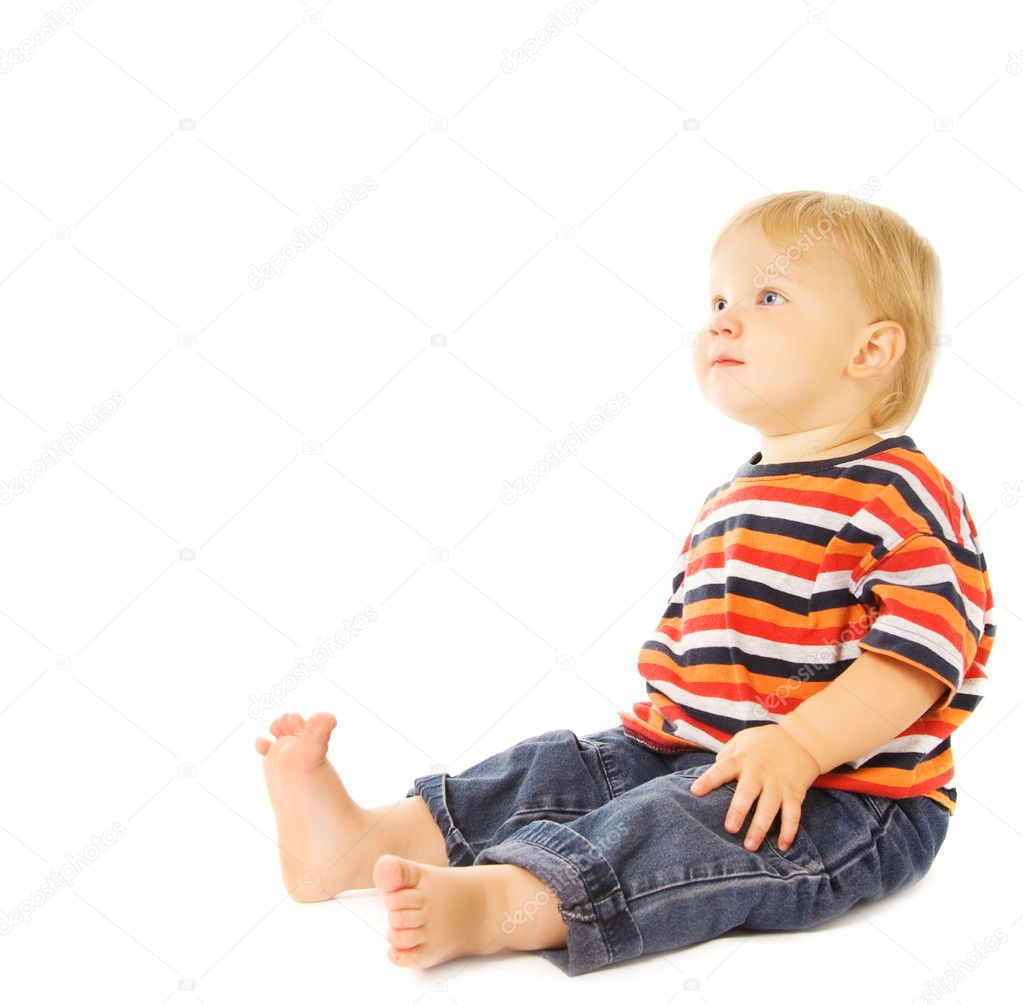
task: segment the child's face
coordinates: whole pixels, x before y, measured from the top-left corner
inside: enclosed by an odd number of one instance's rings
[[[712,261],[708,297],[709,317],[701,329],[693,361],[697,380],[704,397],[729,416],[760,431],[762,435],[782,435],[855,418],[871,402],[872,380],[852,380],[844,373],[869,333],[870,317],[858,291],[851,268],[834,250],[818,241],[808,252],[793,249],[801,257],[782,260],[759,226],[747,226],[722,245]],[[716,357],[723,354],[741,361],[740,365],[714,364]]]

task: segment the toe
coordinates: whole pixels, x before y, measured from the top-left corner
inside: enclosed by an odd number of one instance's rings
[[[423,939],[423,928],[401,929],[400,930],[388,929],[387,936],[388,941],[395,947],[402,950],[414,948],[422,943]]]
[[[400,949],[396,947],[391,947],[391,952],[395,953],[399,965],[411,969],[426,970],[421,961],[421,950],[418,946],[411,949]]]
[[[305,721],[301,715],[297,713],[287,713],[280,718],[284,732],[289,734],[300,733],[304,729]]]
[[[255,740],[255,747],[257,752],[262,755],[265,755],[271,746],[271,741],[261,737]]]
[[[283,735],[283,730],[281,726],[281,718],[277,718],[269,725],[269,730],[273,736],[278,738]]]
[[[388,947],[387,954],[389,960],[399,966],[406,967],[412,967],[417,966],[411,953],[399,949],[392,945]]]
[[[415,909],[422,909],[425,905],[426,898],[422,890],[415,888],[410,889],[400,889],[382,894],[381,898],[385,908],[390,911],[397,911]]]
[[[326,745],[333,730],[337,724],[336,717],[329,713],[317,713],[310,717],[306,724],[305,735],[312,741],[318,744]]]
[[[416,863],[392,854],[384,854],[379,857],[373,867],[372,876],[374,884],[380,893],[388,893],[406,887],[413,887],[418,883],[421,873]]]
[[[425,922],[425,911],[417,909],[415,910],[401,910],[389,912],[388,921],[389,927],[395,930],[417,928],[424,926]]]

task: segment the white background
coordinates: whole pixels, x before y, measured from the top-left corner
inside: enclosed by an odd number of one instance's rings
[[[113,1002],[345,1001],[370,989],[378,1001],[508,1002],[550,982],[567,1000],[731,1003],[782,993],[789,1000],[912,1002],[956,960],[961,983],[930,1001],[1023,1001],[1007,984],[1020,926],[1017,865],[1023,856],[1017,741],[1023,722],[1019,674],[1020,389],[1023,19],[1013,4],[802,3],[517,5],[258,2],[147,4],[95,0],[52,33],[57,5],[5,2],[0,27],[0,476],[8,486],[37,464],[30,486],[0,506],[0,912],[36,898],[32,919],[3,927],[0,967],[11,1000]],[[862,194],[897,210],[932,241],[943,263],[946,311],[938,372],[910,435],[965,495],[988,560],[999,625],[986,700],[954,739],[959,806],[937,863],[919,886],[807,933],[734,934],[573,979],[531,954],[458,960],[421,974],[387,961],[386,915],[372,890],[316,905],[293,904],[280,881],[273,819],[253,742],[282,710],[337,714],[331,757],[356,800],[372,806],[401,797],[419,773],[460,770],[525,737],[556,728],[596,732],[646,694],[634,663],[670,596],[670,570],[701,501],[759,448],[758,434],[720,415],[699,395],[691,371],[692,336],[705,319],[708,250],[724,219],[749,199],[799,187]],[[500,493],[620,393],[630,404],[509,505]],[[256,290],[248,278],[321,213],[370,179],[342,218]],[[366,611],[374,616],[309,679],[291,688],[293,664]],[[46,877],[116,825],[121,835],[53,896],[39,896]],[[44,450],[106,403],[111,412],[48,466]],[[286,694],[268,711],[251,704],[276,685]],[[987,938],[1002,948],[962,963]]]

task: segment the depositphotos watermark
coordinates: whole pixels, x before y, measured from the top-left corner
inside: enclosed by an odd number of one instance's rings
[[[966,953],[964,958],[957,960],[947,959],[947,968],[940,977],[927,979],[924,992],[913,999],[912,1005],[932,1005],[940,1000],[942,996],[956,992],[959,985],[968,974],[976,969],[991,955],[1003,946],[1008,940],[1008,934],[999,926],[980,942],[974,940],[974,949]]]
[[[853,192],[849,192],[851,198],[843,200],[837,213],[828,212],[812,226],[803,229],[793,243],[789,245],[784,254],[778,254],[774,260],[763,267],[758,267],[754,277],[754,287],[760,289],[768,283],[784,276],[794,262],[811,250],[814,244],[828,238],[836,220],[850,215],[856,207],[856,200],[863,202],[880,190],[882,183],[877,177],[872,175]]]
[[[92,414],[85,417],[78,423],[66,423],[67,431],[58,439],[45,444],[41,456],[10,481],[0,479],[0,505],[7,505],[18,495],[28,493],[38,479],[59,462],[62,457],[71,456],[74,450],[85,438],[86,434],[94,432],[102,423],[126,404],[127,400],[123,393],[118,391],[92,409]]]
[[[539,29],[533,36],[512,52],[507,49],[503,49],[504,58],[501,63],[502,70],[507,74],[513,74],[521,64],[535,60],[541,48],[549,43],[564,31],[568,22],[574,27],[578,22],[579,16],[594,4],[597,0],[574,0],[562,9],[552,12],[549,16],[544,28]]]
[[[37,910],[62,889],[69,887],[87,866],[95,862],[103,852],[125,835],[126,829],[120,821],[116,821],[100,835],[92,835],[92,841],[78,854],[66,853],[66,863],[46,874],[42,883],[10,911],[0,911],[0,935],[8,935],[18,924],[28,924],[33,918]]]
[[[571,431],[565,438],[548,445],[548,452],[521,476],[512,482],[504,481],[500,497],[503,503],[510,505],[523,495],[534,490],[540,479],[568,457],[574,456],[589,436],[602,430],[604,426],[631,404],[631,400],[623,391],[603,405],[595,406],[595,412],[580,426],[574,422],[570,423]]]
[[[63,27],[71,25],[74,19],[91,0],[73,0],[75,1],[62,3],[58,9],[47,12],[40,26],[32,31],[13,48],[6,50],[0,48],[0,74],[10,73],[14,66],[29,63],[37,50]]]
[[[541,890],[523,905],[512,913],[506,909],[501,924],[501,930],[505,935],[510,934],[521,925],[531,921],[537,912],[537,908],[548,903],[551,898],[549,893],[545,890]]]
[[[296,238],[286,244],[266,261],[260,264],[250,264],[250,273],[247,279],[248,286],[255,290],[260,289],[268,279],[281,276],[288,262],[295,259],[315,241],[323,239],[329,228],[349,213],[357,205],[366,199],[369,193],[377,189],[377,181],[367,174],[362,182],[355,185],[353,189],[348,189],[330,206],[325,209],[321,206],[317,208],[317,215],[309,224],[295,228]]]
[[[379,617],[378,613],[369,605],[363,611],[352,619],[346,619],[342,627],[328,639],[317,638],[317,647],[309,655],[295,658],[295,671],[285,675],[280,682],[261,695],[250,694],[249,718],[260,719],[265,712],[282,704],[285,696],[318,671],[322,670],[331,657],[346,646]]]

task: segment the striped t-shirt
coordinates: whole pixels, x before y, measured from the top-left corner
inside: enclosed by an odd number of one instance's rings
[[[986,563],[965,498],[906,435],[885,439],[857,453],[818,461],[760,464],[760,451],[707,496],[674,565],[671,598],[654,634],[640,649],[639,667],[649,699],[619,713],[625,732],[658,752],[695,748],[717,751],[740,730],[778,720],[840,675],[865,649],[888,655],[940,678],[949,687],[927,712],[890,741],[818,777],[812,785],[891,797],[928,796],[954,813],[956,795],[950,735],[977,707],[985,692],[985,668],[996,631]]]

